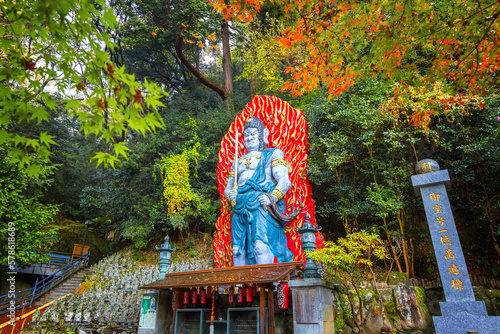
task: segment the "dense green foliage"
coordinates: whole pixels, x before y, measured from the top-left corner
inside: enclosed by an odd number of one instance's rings
[[[83,238],[85,219],[93,220],[88,243],[104,253],[130,243],[139,248],[151,247],[169,233],[175,242],[189,233],[213,234],[220,208],[216,179],[218,144],[234,118],[250,100],[251,91],[276,92],[287,77],[284,69],[292,63],[296,52],[304,52],[303,48],[279,50],[275,38],[280,26],[280,14],[263,7],[261,16],[243,26],[232,23],[233,73],[236,79],[230,108],[212,91],[203,86],[180,62],[175,50],[176,35],[185,28],[183,50],[186,57],[210,80],[219,85],[223,83],[219,50],[221,15],[211,11],[211,5],[204,1],[163,0],[123,1],[110,1],[111,8],[86,2],[72,9],[72,0],[49,8],[53,16],[75,13],[74,19],[65,26],[53,23],[42,14],[41,2],[20,14],[2,16],[2,40],[0,96],[8,96],[0,106],[1,157],[2,193],[0,234],[12,220],[27,230],[21,250],[30,251],[54,241],[53,249],[68,251]],[[370,79],[358,79],[355,84],[337,97],[329,98],[327,88],[319,86],[301,97],[285,99],[305,112],[309,124],[310,140],[309,174],[317,207],[317,220],[328,241],[364,230],[379,234],[397,270],[419,277],[436,274],[434,255],[420,198],[415,195],[410,180],[416,161],[430,157],[450,171],[453,182],[449,194],[468,265],[473,273],[499,274],[500,249],[497,240],[500,227],[499,184],[500,155],[499,98],[496,94],[479,97],[449,96],[437,84],[429,91],[421,91],[379,75]],[[39,23],[41,36],[28,38],[37,28],[29,24],[21,42],[12,46],[13,37],[8,22],[23,26],[29,17]],[[430,101],[436,112],[422,114],[420,127],[415,127],[414,111],[428,108]],[[84,102],[63,95],[72,87],[86,98]],[[75,47],[90,39],[105,40],[107,44],[89,43],[90,49]],[[59,73],[63,76],[51,90],[45,88]],[[115,231],[115,241],[104,241],[110,231]],[[171,96],[161,100],[160,85]],[[84,70],[77,70],[72,66],[77,62],[84,64]],[[67,63],[55,62],[56,57],[66,57]],[[49,40],[53,48],[42,48]],[[38,175],[37,182],[27,175]],[[96,168],[96,159],[104,163]],[[21,0],[16,6],[27,6]],[[118,15],[118,25],[112,10]]]
[[[159,100],[166,95],[157,85],[146,80],[140,85],[132,75],[126,73],[123,67],[119,68],[112,63],[104,47],[112,49],[116,46],[110,41],[108,31],[114,29],[117,24],[113,9],[106,6],[103,1],[29,1],[21,0],[3,2],[0,8],[0,145],[4,146],[14,163],[25,165],[30,176],[38,176],[42,171],[43,165],[37,157],[47,158],[51,155],[50,146],[56,144],[53,137],[44,132],[31,136],[15,131],[17,125],[24,125],[35,120],[39,123],[48,121],[50,111],[68,112],[78,117],[81,129],[87,135],[93,134],[107,143],[107,150],[96,152],[93,158],[99,163],[113,164],[128,153],[122,142],[130,130],[144,134],[162,127],[163,122],[157,111],[157,107],[163,105]],[[54,91],[67,96],[57,99]],[[85,99],[75,97],[75,91],[79,92]]]
[[[355,232],[364,229],[376,230],[389,244],[390,254],[398,259],[397,268],[408,273],[412,276],[435,272],[434,261],[429,264],[427,259],[434,257],[430,243],[427,225],[420,198],[414,193],[410,178],[417,160],[428,158],[435,159],[443,169],[448,169],[454,182],[449,193],[457,224],[463,239],[467,240],[466,252],[472,268],[480,263],[492,269],[496,268],[496,260],[491,261],[490,252],[496,247],[495,234],[499,227],[498,220],[499,208],[493,199],[498,197],[500,185],[496,176],[499,169],[500,152],[497,145],[500,134],[497,117],[499,98],[494,96],[484,101],[485,106],[481,109],[472,101],[442,118],[435,117],[430,121],[428,129],[415,128],[410,122],[409,113],[391,113],[383,108],[392,95],[392,83],[379,80],[362,81],[337,98],[328,100],[325,95],[312,96],[302,103],[307,114],[311,131],[311,151],[310,176],[315,185],[314,190],[315,198],[319,206],[320,222],[336,222],[335,234]],[[486,239],[494,246],[485,248],[481,243]]]
[[[0,198],[0,266],[9,264],[11,270],[15,269],[14,261],[17,265],[23,265],[45,259],[44,255],[38,252],[40,248],[45,247],[50,241],[55,241],[57,235],[55,228],[49,228],[48,225],[53,222],[57,211],[57,206],[52,204],[44,204],[41,200],[41,193],[54,181],[50,177],[54,168],[46,165],[41,165],[40,176],[36,181],[28,177],[26,171],[18,168],[7,154],[7,149],[1,148],[0,153]]]

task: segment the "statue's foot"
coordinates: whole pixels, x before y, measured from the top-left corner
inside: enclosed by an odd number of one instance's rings
[[[260,240],[255,241],[254,249],[254,253],[256,264],[270,264],[274,263],[274,256],[269,247],[269,246]]]
[[[244,250],[237,256],[235,256],[233,255],[233,266],[244,266],[249,265],[249,263],[246,251]],[[233,246],[233,254],[237,254],[238,254],[239,250],[239,247],[235,246],[234,248]]]

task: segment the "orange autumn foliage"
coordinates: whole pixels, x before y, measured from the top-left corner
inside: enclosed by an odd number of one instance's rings
[[[355,80],[360,77],[381,76],[396,80],[404,79],[407,84],[419,88],[432,86],[438,82],[451,83],[447,87],[450,94],[471,96],[495,92],[499,88],[496,79],[500,66],[500,2],[481,3],[465,0],[433,2],[423,0],[396,2],[387,0],[363,2],[356,1],[310,0],[211,0],[215,9],[224,14],[227,19],[243,22],[252,21],[262,8],[276,9],[286,27],[275,37],[284,49],[300,46],[308,51],[305,57],[299,55],[285,71],[289,78],[281,89],[290,91],[296,97],[324,85],[331,96],[339,94],[355,84]],[[415,124],[422,124],[421,117],[415,116]]]

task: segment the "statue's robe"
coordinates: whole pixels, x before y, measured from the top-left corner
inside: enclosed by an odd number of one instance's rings
[[[277,221],[261,206],[258,200],[259,196],[265,192],[271,193],[275,187],[266,177],[265,167],[276,148],[271,149],[265,149],[261,154],[261,158],[257,167],[253,175],[244,185],[239,187],[237,196],[236,205],[233,209],[232,218],[232,246],[239,246],[239,253],[232,256],[240,256],[242,250],[246,250],[249,264],[255,264],[254,247],[255,240],[260,240],[268,246],[273,254],[279,262],[289,262],[293,260],[293,254],[287,247],[287,240],[285,234],[285,224]],[[282,214],[284,211],[286,200],[282,199],[276,204]]]

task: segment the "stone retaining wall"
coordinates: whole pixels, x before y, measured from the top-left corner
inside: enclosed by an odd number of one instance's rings
[[[413,287],[400,283],[395,286],[379,289],[382,297],[382,307],[375,289],[367,288],[361,288],[360,293],[364,304],[363,313],[366,319],[365,329],[368,334],[379,334],[384,323],[383,312],[386,318],[386,324],[391,328],[391,332],[400,331],[419,331],[432,333],[432,316],[441,316],[439,302],[445,301],[443,289],[439,287],[424,289],[420,287]],[[356,331],[349,302],[348,301],[345,289],[337,287],[333,292],[337,306],[336,319],[336,333],[350,334]],[[474,292],[477,300],[485,301],[489,316],[500,316],[500,290],[474,287]],[[359,300],[352,289],[350,293],[355,304],[355,308],[359,309]],[[359,316],[359,311],[356,311],[356,316]]]

